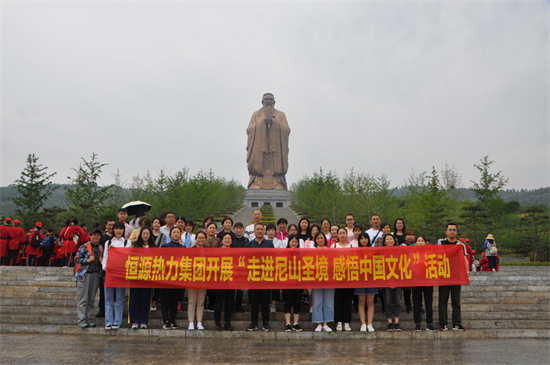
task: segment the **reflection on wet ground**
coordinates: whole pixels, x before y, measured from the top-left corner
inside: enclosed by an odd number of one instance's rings
[[[211,364],[347,364],[419,364],[424,363],[453,365],[458,364],[549,364],[550,346],[548,340],[528,339],[448,340],[425,341],[359,340],[314,341],[227,339],[140,338],[133,337],[40,335],[26,334],[0,335],[0,361],[3,365],[20,364],[74,364],[78,363],[91,364],[190,364],[194,363]]]

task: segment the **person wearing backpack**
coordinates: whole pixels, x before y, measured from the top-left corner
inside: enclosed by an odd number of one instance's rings
[[[37,266],[37,259],[41,251],[41,243],[45,236],[41,233],[42,223],[37,221],[35,230],[31,234],[29,238],[30,243],[27,247],[27,256],[28,254],[27,266]]]
[[[120,328],[122,321],[123,310],[125,295],[125,288],[105,287],[105,329],[108,330]],[[119,221],[113,225],[114,237],[105,243],[104,252],[104,257],[102,261],[102,267],[105,272],[107,272],[106,268],[107,266],[109,249],[114,247],[117,248],[132,247],[131,242],[124,238],[125,224]]]
[[[38,266],[50,266],[50,262],[52,254],[52,250],[54,246],[54,240],[53,229],[50,228],[41,243],[42,256],[40,258]]]
[[[78,320],[78,325],[80,328],[95,327],[95,323],[91,321],[94,307],[94,302],[99,285],[100,280],[100,273],[102,269],[102,259],[103,249],[99,243],[102,233],[99,228],[94,228],[90,235],[90,242],[83,244],[78,251],[75,257],[75,264],[78,293],[78,302],[77,306]]]
[[[487,257],[490,270],[494,272],[496,271],[497,265],[497,255],[498,249],[497,251],[496,243],[492,234],[488,234],[484,245],[485,256]]]

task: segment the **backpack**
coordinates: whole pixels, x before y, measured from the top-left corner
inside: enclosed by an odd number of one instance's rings
[[[50,250],[51,248],[51,240],[52,236],[50,235],[46,235],[44,239],[41,242],[41,246],[42,250]]]
[[[33,236],[31,243],[31,247],[36,248],[37,248],[41,247],[42,239],[41,241],[40,235],[39,233],[35,233]]]
[[[93,255],[92,244],[88,242],[84,244],[86,247],[88,251],[89,256],[91,256]],[[80,268],[80,264],[75,259],[75,264],[74,271],[75,275],[79,270]],[[99,246],[100,254],[100,258],[104,257],[103,256],[103,248],[100,244]],[[85,276],[84,275],[83,280],[85,280]]]

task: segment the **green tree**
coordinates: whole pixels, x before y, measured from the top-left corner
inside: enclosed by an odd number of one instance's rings
[[[76,174],[74,178],[68,177],[70,184],[65,190],[70,212],[84,222],[90,222],[99,220],[103,209],[107,204],[111,196],[111,186],[100,186],[99,181],[101,176],[102,170],[108,164],[99,162],[97,154],[93,153],[89,161],[83,158],[78,168],[73,168]]]
[[[550,216],[547,208],[539,207],[531,207],[526,210],[524,214],[521,215],[519,230],[521,234],[519,235],[520,241],[523,245],[523,247],[533,252],[534,257],[533,261],[548,261],[549,257],[550,243],[550,238],[549,234],[550,230]]]
[[[503,213],[503,201],[499,194],[499,193],[509,180],[503,176],[501,171],[495,174],[490,172],[490,168],[494,161],[490,160],[488,156],[484,156],[481,160],[481,164],[475,166],[481,174],[479,182],[472,181],[473,184],[472,189],[478,202],[487,210],[490,215],[497,216]]]
[[[443,235],[448,218],[449,199],[447,190],[442,187],[437,170],[433,167],[430,176],[423,172],[417,175],[413,172],[409,178],[407,188],[410,195],[408,203],[407,225],[411,228],[414,228],[418,233],[426,236],[434,240]]]
[[[21,173],[20,178],[11,185],[16,188],[19,197],[10,198],[17,206],[16,214],[20,215],[24,227],[28,229],[33,226],[40,216],[40,212],[46,201],[52,194],[55,188],[52,184],[51,179],[57,173],[48,174],[46,171],[48,168],[38,163],[39,158],[34,154],[28,154],[25,167]]]

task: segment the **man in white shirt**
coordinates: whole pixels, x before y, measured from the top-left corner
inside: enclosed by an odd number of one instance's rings
[[[251,241],[255,240],[254,228],[256,223],[261,223],[263,216],[262,212],[258,209],[254,209],[252,217],[253,219],[253,223],[249,225],[245,228],[245,237],[246,237]]]
[[[160,228],[160,232],[164,234],[165,237],[170,237],[170,230],[175,226],[176,218],[176,214],[173,212],[167,212],[166,215],[165,219],[166,225],[165,225]]]
[[[370,222],[372,228],[369,229],[365,232],[369,235],[371,242],[372,246],[375,246],[375,240],[378,238],[382,237],[382,233],[380,229],[381,224],[381,220],[378,214],[374,213],[371,217]]]

